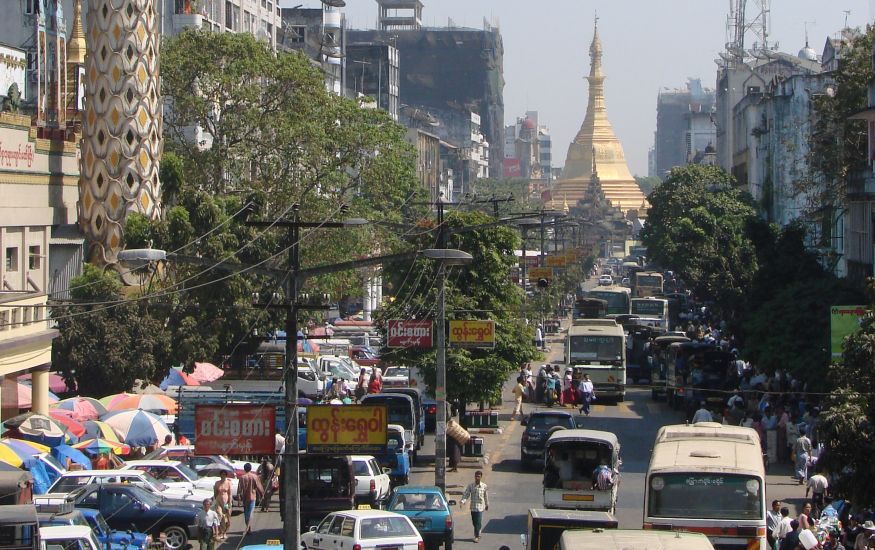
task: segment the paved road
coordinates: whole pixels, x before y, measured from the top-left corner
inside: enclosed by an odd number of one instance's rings
[[[455,508],[457,549],[494,548],[504,545],[521,549],[520,535],[526,531],[528,509],[542,506],[541,474],[536,469],[520,471],[520,438],[523,428],[519,423],[508,421],[513,404],[510,392],[511,380],[506,385],[500,417],[503,433],[484,435],[489,461],[482,466],[485,481],[489,487],[491,508],[484,516],[484,534],[479,544],[473,543],[473,531],[467,510]],[[614,432],[620,440],[623,464],[617,514],[621,528],[640,528],[642,524],[644,479],[655,434],[661,425],[683,422],[681,415],[662,404],[651,402],[649,390],[629,390],[626,402],[615,405],[596,404],[586,424],[589,428]],[[771,467],[767,483],[767,499],[784,499],[794,508],[800,505],[805,490],[790,480],[790,466]],[[247,536],[243,544],[254,544],[282,537],[276,499],[269,513],[256,513],[253,534]],[[433,439],[429,439],[420,454],[420,460],[413,470],[410,483],[433,485]],[[460,500],[463,487],[472,480],[477,464],[470,464],[471,468],[460,468],[458,472],[446,474],[448,498]],[[560,362],[562,344],[557,340],[551,343],[552,349],[545,357],[550,362]],[[242,533],[242,517],[235,516],[231,533]],[[226,542],[221,548],[238,548],[241,542],[239,535]]]

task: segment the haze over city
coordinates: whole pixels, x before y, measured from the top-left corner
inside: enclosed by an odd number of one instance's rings
[[[504,48],[504,102],[505,124],[511,124],[528,110],[539,111],[539,122],[549,127],[553,140],[553,164],[563,165],[568,145],[578,131],[585,113],[588,89],[584,77],[589,71],[588,48],[592,38],[594,16],[598,13],[600,37],[604,48],[605,93],[609,117],[625,151],[630,170],[637,175],[647,175],[647,156],[655,131],[657,94],[663,89],[683,88],[688,78],[700,78],[705,88],[714,88],[717,67],[714,62],[726,41],[726,19],[731,2],[710,0],[613,1],[558,0],[546,3],[517,0],[424,0],[423,26],[445,27],[450,19],[458,26],[482,28],[484,19],[500,27]],[[769,43],[788,53],[796,54],[805,44],[806,25],[810,45],[819,55],[828,36],[835,36],[844,26],[861,27],[872,19],[871,1],[774,0],[771,4]],[[378,12],[374,0],[348,0],[344,10],[350,29],[374,28]],[[282,0],[281,6],[321,7],[316,1]],[[749,2],[748,11],[753,10],[755,3]]]

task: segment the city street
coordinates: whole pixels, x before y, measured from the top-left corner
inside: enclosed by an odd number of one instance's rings
[[[489,487],[490,509],[484,516],[484,530],[480,544],[473,544],[473,531],[467,507],[455,506],[456,548],[498,547],[504,545],[514,548],[521,548],[521,534],[526,533],[528,509],[542,507],[542,476],[537,466],[525,471],[520,470],[520,439],[523,429],[519,422],[509,420],[513,405],[511,391],[513,380],[506,384],[500,418],[502,434],[484,434],[488,462],[480,466],[468,458],[456,473],[447,473],[447,498],[459,501],[465,486],[472,481],[474,472],[478,467],[484,471],[484,481]],[[622,474],[616,515],[622,528],[642,528],[644,480],[655,435],[661,425],[684,422],[681,414],[651,400],[649,389],[632,389],[627,392],[627,400],[619,404],[595,404],[586,424],[588,428],[614,432],[621,442]],[[767,484],[767,503],[776,498],[785,500],[794,514],[804,495],[804,489],[790,479],[790,465],[775,465],[770,468]],[[277,505],[275,498],[270,513],[256,513],[253,533],[242,544],[255,544],[282,537]],[[420,454],[420,461],[412,471],[411,484],[434,485],[433,460],[434,439],[429,437]],[[239,535],[242,531],[242,515],[236,515],[231,532],[235,534],[222,548],[237,548],[241,543]],[[550,342],[551,351],[548,355],[551,362],[559,362],[562,354],[561,341],[557,338]],[[526,404],[524,412],[543,407],[532,407]]]

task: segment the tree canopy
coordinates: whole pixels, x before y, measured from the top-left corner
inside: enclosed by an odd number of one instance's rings
[[[516,264],[514,252],[521,242],[517,232],[508,227],[492,225],[494,218],[478,212],[454,212],[447,215],[446,224],[451,234],[448,246],[470,253],[474,261],[463,267],[448,268],[445,297],[446,319],[491,319],[495,321],[496,341],[494,349],[447,349],[447,399],[457,399],[463,402],[488,401],[500,396],[501,389],[510,374],[538,355],[533,343],[534,328],[526,325],[520,313],[522,305],[522,289],[510,282],[510,271]],[[378,324],[384,337],[389,319],[436,319],[437,268],[433,260],[420,258],[410,262],[396,262],[384,266],[384,276],[393,289],[395,300],[378,312]],[[430,389],[435,389],[435,349],[386,349],[383,354],[395,363],[419,366]],[[416,239],[419,248],[434,248],[436,231],[425,231]]]

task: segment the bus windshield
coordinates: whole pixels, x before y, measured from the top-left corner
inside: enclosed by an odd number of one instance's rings
[[[631,305],[631,313],[634,315],[639,315],[649,317],[656,317],[661,318],[665,316],[666,312],[666,301],[649,299],[633,299]]]
[[[763,518],[763,508],[762,481],[755,476],[703,473],[654,474],[649,480],[648,495],[648,516],[660,518],[684,518],[734,520],[758,520]]]
[[[589,292],[589,297],[601,299],[607,301],[607,314],[629,314],[629,295],[627,292],[617,291],[594,290]]]
[[[592,335],[576,335],[570,337],[570,360],[572,363],[576,361],[595,361],[599,360],[608,361],[617,361],[622,360],[623,344],[622,338],[618,336]]]
[[[637,284],[638,286],[647,287],[662,287],[662,277],[659,275],[643,275],[639,274],[636,276]]]

